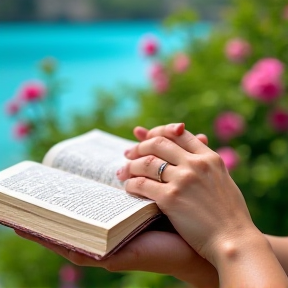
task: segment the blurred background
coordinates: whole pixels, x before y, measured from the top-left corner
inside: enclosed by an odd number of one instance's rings
[[[1,0],[0,7],[0,36],[0,103],[2,112],[8,100],[14,95],[18,93],[18,88],[24,82],[37,79],[42,76],[39,70],[39,63],[47,57],[55,59],[57,63],[57,72],[63,81],[63,89],[60,101],[63,109],[63,118],[69,120],[69,111],[75,109],[85,111],[89,106],[93,90],[98,87],[112,89],[120,83],[141,85],[147,83],[146,71],[147,60],[143,58],[139,51],[139,42],[142,36],[149,33],[154,34],[159,38],[163,47],[167,52],[180,48],[183,44],[177,33],[167,34],[161,26],[161,20],[175,10],[183,7],[196,5],[200,9],[206,22],[218,18],[225,1],[203,5],[200,1],[181,0],[176,2],[165,0],[154,2],[150,0],[140,3],[130,0],[121,1],[81,0],[57,1],[35,0]],[[0,170],[20,161],[23,156],[23,142],[19,143],[13,137],[13,123],[1,112],[0,121],[1,137],[0,150],[5,151],[0,159]],[[207,25],[199,26],[198,34],[205,34],[207,30]]]
[[[132,130],[134,126],[141,125],[149,128],[171,122],[184,122],[187,129],[195,133],[205,133],[209,138],[209,146],[220,154],[232,176],[243,193],[254,221],[262,232],[277,235],[287,235],[288,227],[288,176],[288,98],[287,94],[288,32],[288,8],[286,0],[221,0],[216,1],[180,0],[139,1],[122,0],[0,0],[0,171],[25,159],[40,161],[51,146],[60,141],[96,128],[133,139]],[[136,272],[122,273],[110,273],[102,269],[77,267],[39,246],[19,238],[10,229],[0,228],[0,287],[150,287],[187,287],[172,277],[157,274]]]

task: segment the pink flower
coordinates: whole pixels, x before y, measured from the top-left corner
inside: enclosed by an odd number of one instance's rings
[[[6,113],[9,115],[14,115],[18,113],[20,109],[20,103],[14,100],[13,100],[9,102],[8,102],[6,106]]]
[[[227,112],[220,114],[216,119],[214,123],[214,125],[215,133],[219,139],[226,142],[233,138],[242,134],[243,134],[245,128],[245,124],[244,120],[242,116],[236,113],[232,112]]]
[[[29,135],[29,134],[31,130],[31,126],[28,124],[23,122],[19,122],[19,124],[18,122],[14,128],[14,135],[17,139],[21,139]]]
[[[46,88],[44,84],[40,82],[36,81],[32,81],[34,82],[30,82],[24,83],[20,89],[19,95],[20,99],[26,102],[36,101],[37,100],[41,99],[45,96],[46,92]]]
[[[271,58],[266,58],[257,62],[252,68],[252,69],[245,74],[242,80],[242,85],[243,89],[248,95],[265,103],[269,103],[280,97],[283,92],[284,88],[281,77],[283,72],[284,68],[283,64],[279,60]]]
[[[256,71],[264,71],[272,77],[277,78],[281,77],[284,71],[284,65],[282,62],[275,58],[265,58],[260,60],[251,68]]]
[[[159,45],[158,41],[156,37],[152,35],[147,35],[149,36],[146,36],[141,40],[140,45],[141,50],[145,56],[152,56],[158,53],[159,49]]]
[[[165,93],[169,88],[169,77],[166,71],[164,66],[161,63],[157,62],[150,67],[149,75],[152,81],[152,84],[155,91],[160,94]]]
[[[65,282],[74,283],[78,281],[80,277],[80,273],[78,269],[75,267],[71,265],[67,264],[67,265],[62,266],[59,272],[60,277],[63,282]]]
[[[288,131],[288,111],[283,109],[275,109],[269,116],[269,120],[270,124],[276,131],[283,132]]]
[[[166,92],[169,88],[169,77],[165,74],[162,75],[154,79],[152,83],[154,88],[157,93],[162,94]]]
[[[236,63],[240,63],[244,61],[251,55],[251,50],[252,52],[251,46],[246,40],[239,38],[235,38],[230,40],[226,43],[225,50],[226,57],[231,61]]]
[[[157,78],[162,77],[162,75],[166,74],[165,68],[162,63],[157,62],[155,63],[153,63],[149,70],[149,78],[150,76],[151,80],[155,80]]]
[[[230,170],[230,171],[236,168],[239,163],[239,156],[238,154],[233,148],[229,147],[222,147],[215,151],[219,154],[228,170]]]
[[[173,65],[174,71],[178,73],[182,73],[186,71],[189,67],[191,62],[189,57],[185,54],[183,53],[179,53],[181,54],[176,54],[175,59],[174,57]]]

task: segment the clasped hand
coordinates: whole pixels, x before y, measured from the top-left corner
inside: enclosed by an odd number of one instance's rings
[[[217,253],[228,240],[239,236],[251,229],[255,229],[243,197],[240,191],[230,176],[220,156],[209,148],[192,134],[185,130],[181,135],[177,135],[183,124],[173,124],[154,128],[147,133],[146,139],[124,154],[130,160],[127,165],[118,171],[118,178],[126,181],[126,192],[155,200],[159,207],[168,217],[183,239],[200,254],[203,258],[207,259],[216,266]],[[169,164],[161,175],[164,183],[158,182],[158,170],[162,163],[167,161]],[[135,133],[139,137],[143,128],[136,128]]]
[[[39,243],[78,265],[102,267],[110,271],[137,270],[168,274],[187,282],[196,287],[218,287],[220,281],[220,287],[288,287],[287,277],[271,248],[270,244],[255,226],[252,221],[243,197],[237,186],[231,178],[220,156],[206,146],[207,142],[206,136],[202,135],[195,136],[184,129],[184,124],[171,124],[164,126],[160,126],[150,130],[140,127],[134,128],[134,133],[140,143],[124,154],[129,160],[126,166],[122,167],[117,173],[118,178],[126,182],[126,192],[155,200],[159,207],[168,217],[180,235],[165,232],[149,231],[136,237],[119,251],[104,261],[97,261],[59,246],[44,241],[22,232],[15,231],[21,236]],[[159,179],[159,167],[166,161],[170,164],[163,170]]]

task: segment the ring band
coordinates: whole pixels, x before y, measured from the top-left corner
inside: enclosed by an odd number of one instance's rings
[[[158,181],[162,183],[163,182],[162,177],[162,173],[163,173],[165,169],[169,164],[168,162],[165,162],[161,164],[158,170],[158,174],[157,172],[158,177]]]

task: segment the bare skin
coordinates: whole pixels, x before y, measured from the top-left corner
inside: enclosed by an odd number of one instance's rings
[[[65,258],[77,265],[86,266],[100,267],[114,272],[119,271],[146,271],[170,275],[182,281],[189,283],[194,287],[205,288],[215,288],[219,287],[219,281],[218,274],[214,266],[198,254],[178,235],[166,232],[151,231],[138,236],[129,243],[114,255],[103,261],[97,261],[78,253],[66,249],[57,245],[53,245],[47,242],[20,231],[14,231],[21,237],[34,241]],[[146,136],[148,130],[139,128],[135,130],[135,136],[139,141],[143,141]],[[207,145],[209,139],[204,135],[196,136]],[[183,134],[184,128],[177,133]]]
[[[185,129],[183,123],[178,123],[178,125],[172,124],[174,125],[167,125],[164,129],[157,127],[155,129],[149,130],[143,127],[137,127],[133,130],[136,137],[140,142],[158,136],[163,136],[176,142],[176,136],[181,136]],[[288,275],[288,237],[283,237],[267,235],[264,235],[269,242],[278,260],[286,273]],[[208,145],[208,138],[203,134],[199,134],[195,136],[200,140],[200,141],[206,145]]]
[[[200,255],[216,267],[219,274],[220,287],[288,287],[287,276],[274,254],[271,246],[265,237],[255,226],[252,221],[242,194],[230,176],[220,156],[210,149],[192,134],[185,130],[180,136],[162,136],[167,134],[168,126],[160,126],[149,131],[147,139],[125,153],[130,162],[117,173],[120,180],[127,180],[126,191],[131,194],[155,200],[160,209],[167,215],[176,229],[186,242]],[[165,161],[170,163],[162,175],[163,183],[158,182],[157,172],[159,167]],[[181,124],[172,126],[174,130],[180,129]]]
[[[60,247],[43,242],[28,235],[15,231],[21,236],[30,240],[35,241],[78,265],[101,267],[111,271],[137,270],[168,274],[191,284],[195,287],[219,287],[217,269],[192,249],[180,236],[164,232],[147,232],[137,237],[115,255],[104,261],[96,261]],[[233,230],[233,218],[230,223],[229,236],[221,236],[219,241],[210,245],[210,254],[214,256],[209,260],[217,267],[220,277],[221,287],[287,287],[286,276],[278,262],[268,242],[253,224],[251,220],[245,204],[240,193],[235,191],[231,193],[237,198],[232,201],[240,201],[242,212],[236,215],[244,215],[245,224],[241,223],[241,236]],[[149,131],[142,127],[135,127],[134,132],[137,139],[141,141],[161,136],[173,141],[185,150],[195,139],[189,139],[189,132],[184,130],[184,124],[157,127]],[[278,237],[267,236],[277,256],[282,253],[282,247],[286,239]],[[130,171],[131,164],[122,169],[118,176],[123,179],[128,179],[134,171]],[[197,135],[198,139],[207,145],[208,141],[206,135]],[[138,148],[131,152],[136,155],[133,159],[146,156],[138,155]],[[219,203],[226,204],[225,200],[220,197]],[[288,268],[287,261],[282,265]],[[173,222],[174,218],[167,213]],[[181,211],[188,206],[183,205]],[[209,247],[201,251],[209,251]],[[167,174],[166,168],[163,178]],[[190,218],[188,223],[193,224]],[[182,229],[181,223],[177,225]],[[181,196],[180,192],[175,196]],[[279,257],[282,261],[285,257]],[[218,215],[222,221],[223,217]],[[232,183],[232,187],[237,186]],[[157,182],[157,184],[166,184]],[[151,177],[155,177],[154,173]]]

